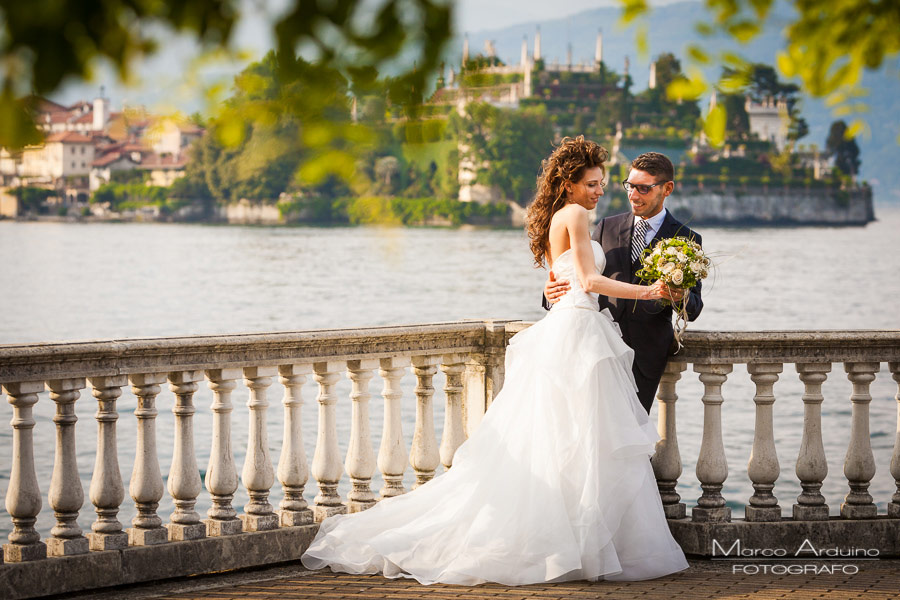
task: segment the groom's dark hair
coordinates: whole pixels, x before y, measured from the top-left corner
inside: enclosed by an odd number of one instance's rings
[[[674,168],[670,159],[663,154],[655,152],[647,152],[640,155],[633,160],[631,164],[631,168],[645,172],[658,178],[662,177],[661,181],[674,181]]]

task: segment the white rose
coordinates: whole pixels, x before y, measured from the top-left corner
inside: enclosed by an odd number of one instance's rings
[[[703,268],[702,264],[699,261],[695,261],[690,263],[690,267],[691,271],[695,274],[697,274],[701,272]]]
[[[679,270],[675,270],[671,275],[671,279],[672,283],[676,285],[680,285],[683,281],[683,272]]]
[[[678,261],[682,263],[686,263],[687,261],[687,256],[682,252],[678,252],[677,255]]]
[[[666,254],[669,255],[675,255],[677,252],[676,248],[672,247],[668,247],[666,250]]]
[[[662,265],[661,269],[664,274],[668,274],[672,272],[675,268],[675,264],[671,262],[667,262]]]

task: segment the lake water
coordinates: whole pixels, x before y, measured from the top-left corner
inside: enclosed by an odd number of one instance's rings
[[[539,299],[546,273],[533,268],[527,241],[522,231],[415,229],[271,227],[135,224],[0,223],[0,343],[299,330],[489,318],[536,320],[544,315]],[[706,250],[715,257],[716,268],[704,287],[705,312],[690,328],[701,330],[854,329],[900,329],[900,206],[877,206],[878,221],[863,228],[700,229]],[[738,517],[753,490],[745,472],[753,440],[754,390],[744,367],[738,365],[724,386],[723,429],[730,474],[722,492]],[[782,472],[774,491],[787,515],[800,489],[793,471],[802,433],[802,385],[790,364],[775,386],[775,435]],[[848,488],[841,471],[849,437],[851,385],[838,364],[824,386],[823,431],[830,472],[822,489],[835,515]],[[870,489],[882,513],[896,486],[888,470],[896,429],[897,387],[884,365],[872,387],[871,433],[878,471]],[[694,472],[702,431],[702,386],[690,370],[679,384],[678,432],[684,470],[678,489],[690,507],[701,493]],[[36,464],[44,502],[37,528],[46,536],[54,520],[46,499],[54,455],[53,403],[44,393],[35,409]],[[87,497],[78,523],[88,530],[95,515],[87,495],[96,445],[95,402],[86,389],[76,405],[78,462]],[[135,511],[126,491],[134,459],[135,397],[126,389],[118,403],[119,460],[127,496],[118,517],[127,527]],[[211,429],[211,393],[203,384],[195,397],[195,427],[199,467],[205,472]],[[158,398],[158,443],[163,474],[169,470],[173,440],[173,395],[165,388]],[[281,386],[275,382],[269,391],[268,431],[272,460],[277,464],[282,438]],[[240,385],[234,394],[233,441],[239,471],[246,444],[247,389]],[[316,384],[305,385],[304,432],[307,457],[314,456]],[[4,424],[0,428],[0,490],[8,487],[13,429]],[[408,449],[414,425],[414,376],[404,377],[403,423]],[[343,451],[349,436],[349,381],[340,382],[339,434]],[[380,379],[376,376],[371,385],[373,445],[377,452],[381,428]],[[442,427],[442,391],[437,391],[435,418],[438,436]],[[166,521],[173,505],[166,494],[159,512]],[[12,406],[0,404],[0,422],[12,419]],[[204,490],[196,507],[203,516],[210,503]],[[1,513],[0,534],[11,530],[8,514]],[[276,481],[269,499],[276,505],[282,494]],[[234,501],[238,510],[247,500],[241,487]],[[305,494],[311,502],[317,487],[311,480]],[[440,390],[444,379],[439,372],[434,385]],[[341,494],[350,486],[345,475]],[[414,478],[408,467],[407,486]],[[381,488],[377,474],[372,487]]]

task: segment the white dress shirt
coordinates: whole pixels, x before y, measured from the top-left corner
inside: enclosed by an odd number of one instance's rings
[[[654,216],[647,219],[648,228],[645,234],[645,246],[649,245],[659,230],[666,216],[667,209],[664,207],[659,213]],[[633,228],[642,217],[635,216],[634,219]]]

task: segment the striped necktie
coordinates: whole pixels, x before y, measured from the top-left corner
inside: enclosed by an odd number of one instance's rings
[[[639,259],[646,245],[645,237],[649,226],[648,221],[640,218],[634,226],[634,230],[632,238],[631,258],[632,263],[636,263]]]

